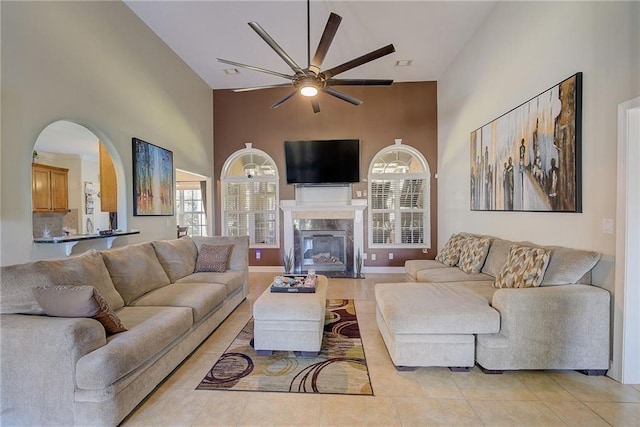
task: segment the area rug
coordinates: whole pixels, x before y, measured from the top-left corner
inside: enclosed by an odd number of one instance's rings
[[[373,395],[373,394],[353,300],[334,300],[327,300],[325,324],[321,349],[317,357],[304,357],[298,352],[276,351],[270,356],[258,356],[252,346],[253,334],[253,318],[249,321],[231,344],[210,370],[198,386],[196,390],[224,390],[333,394]]]

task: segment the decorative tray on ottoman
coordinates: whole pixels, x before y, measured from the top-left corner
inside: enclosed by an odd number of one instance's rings
[[[316,293],[317,277],[308,275],[307,276],[287,275],[283,275],[281,276],[276,276],[270,287],[272,292],[281,293]]]

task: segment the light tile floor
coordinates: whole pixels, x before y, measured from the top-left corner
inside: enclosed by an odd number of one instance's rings
[[[375,323],[374,284],[380,282],[403,282],[403,274],[370,274],[364,279],[329,279],[328,298],[354,298],[373,388],[375,396],[307,395],[300,394],[218,391],[196,391],[196,386],[250,318],[252,304],[271,281],[275,273],[250,273],[250,295],[206,341],[125,420],[124,426],[274,426],[278,425],[323,426],[428,426],[432,425],[525,426],[640,426],[640,385],[623,385],[605,377],[590,377],[571,371],[525,371],[507,372],[502,375],[485,375],[477,367],[466,373],[454,373],[445,368],[421,368],[411,372],[397,372],[392,364]]]

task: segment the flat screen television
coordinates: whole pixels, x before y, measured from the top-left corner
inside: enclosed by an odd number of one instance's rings
[[[340,139],[333,140],[285,141],[284,145],[286,169],[287,184],[342,184],[359,182],[360,160],[360,145],[358,139]]]

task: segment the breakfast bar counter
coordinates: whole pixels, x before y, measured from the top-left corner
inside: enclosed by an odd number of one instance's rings
[[[33,241],[36,244],[55,244],[63,245],[66,257],[70,255],[73,247],[79,242],[83,241],[99,239],[106,239],[106,246],[109,250],[112,246],[113,241],[120,236],[135,235],[140,233],[139,230],[131,230],[129,231],[114,231],[108,234],[76,234],[63,236],[34,238]]]

